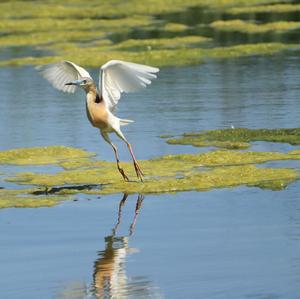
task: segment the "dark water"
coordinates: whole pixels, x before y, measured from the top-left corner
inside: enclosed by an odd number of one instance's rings
[[[300,220],[299,183],[295,182],[282,191],[272,191],[245,187],[215,190],[207,192],[188,192],[176,194],[140,197],[132,195],[125,200],[122,194],[101,197],[81,195],[77,202],[65,202],[52,208],[0,210],[0,298],[204,298],[298,298],[300,290]],[[124,133],[132,143],[139,160],[169,153],[207,151],[188,146],[169,146],[158,136],[205,129],[226,128],[231,126],[256,128],[299,127],[300,101],[300,58],[296,52],[290,55],[259,58],[247,58],[208,63],[204,65],[193,67],[161,69],[158,80],[149,88],[141,93],[126,95],[119,104],[118,116],[133,119],[137,122],[124,128]],[[83,94],[67,95],[56,91],[31,68],[0,68],[0,88],[1,92],[0,111],[0,149],[59,144],[78,147],[97,152],[100,159],[113,160],[113,153],[110,148],[100,137],[98,131],[90,126],[86,118]],[[300,147],[283,144],[258,142],[251,148],[255,150],[286,151]],[[117,140],[122,160],[129,160],[129,155],[124,145]],[[289,161],[287,166],[299,168],[299,162]],[[55,171],[55,167],[41,167],[40,171]],[[0,171],[15,171],[15,168],[0,167]],[[10,186],[1,182],[1,186]]]
[[[31,56],[35,57],[39,57],[43,56],[50,55],[50,52],[48,51],[43,50],[34,48],[35,47],[27,46],[12,46],[10,47],[1,48],[0,51],[0,59],[3,60],[7,60],[15,58],[19,58]]]

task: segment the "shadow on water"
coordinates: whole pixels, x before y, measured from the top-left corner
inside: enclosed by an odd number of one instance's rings
[[[137,219],[141,209],[144,198],[144,195],[139,194],[136,203],[134,215],[128,231],[128,235],[117,236],[117,232],[122,220],[122,212],[129,194],[124,194],[119,204],[117,220],[110,234],[104,238],[105,244],[105,249],[98,252],[98,258],[95,260],[93,270],[93,281],[89,287],[82,283],[73,283],[68,285],[59,296],[59,298],[79,299],[84,298],[96,299],[113,298],[161,298],[161,296],[151,282],[144,276],[138,276],[132,277],[127,275],[125,266],[127,255],[138,252],[138,249],[129,246],[129,240],[135,230]]]
[[[102,185],[100,184],[85,184],[85,185],[67,186],[58,186],[50,188],[50,189],[46,187],[45,188],[44,190],[38,190],[31,193],[34,195],[42,195],[55,194],[65,190],[65,191],[70,190],[81,191],[85,190],[100,189]]]

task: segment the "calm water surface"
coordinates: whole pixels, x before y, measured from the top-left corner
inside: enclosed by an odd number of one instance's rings
[[[300,218],[299,183],[295,182],[282,191],[271,191],[245,187],[215,190],[207,192],[189,192],[169,195],[147,196],[130,195],[127,199],[121,194],[101,197],[82,195],[77,202],[66,202],[52,208],[0,210],[0,298],[195,298],[298,298],[300,291]],[[226,128],[231,126],[256,128],[299,127],[300,103],[300,57],[296,52],[290,55],[260,58],[247,58],[210,63],[194,67],[161,69],[158,80],[149,88],[137,94],[126,95],[120,103],[118,114],[124,118],[135,119],[135,123],[124,128],[124,133],[132,143],[139,159],[145,159],[169,153],[194,152],[208,149],[198,149],[188,146],[169,146],[158,135],[174,134],[205,129]],[[99,159],[113,160],[113,154],[110,148],[100,137],[98,131],[90,126],[85,115],[85,104],[83,94],[70,95],[57,92],[30,67],[26,68],[0,68],[0,131],[1,149],[59,144],[83,148],[97,153]],[[256,142],[251,149],[267,151],[286,151],[299,148],[284,144]],[[122,160],[129,160],[129,155],[124,145],[117,140]],[[15,167],[1,167],[0,171],[15,172]],[[54,171],[56,167],[40,167],[40,171]],[[299,163],[289,161],[287,166],[299,168]],[[0,186],[7,187],[11,185],[0,181]],[[97,70],[90,71],[97,77]]]

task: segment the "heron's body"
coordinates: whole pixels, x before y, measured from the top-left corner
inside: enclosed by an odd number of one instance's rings
[[[45,66],[42,70],[42,75],[56,88],[63,91],[72,93],[76,91],[76,86],[82,87],[86,94],[86,110],[88,119],[93,126],[99,129],[104,140],[111,145],[114,151],[118,169],[125,181],[128,181],[128,178],[121,167],[116,146],[111,141],[108,134],[113,132],[126,143],[132,157],[137,176],[142,182],[143,178],[143,174],[139,165],[134,155],[130,144],[121,131],[121,126],[126,125],[134,121],[118,118],[112,113],[120,98],[122,92],[134,91],[151,83],[151,79],[157,78],[155,74],[159,69],[148,66],[116,60],[111,60],[100,68],[99,91],[90,75],[86,70],[70,61],[65,61],[58,63]]]
[[[109,119],[110,117],[109,112],[106,108],[105,104],[103,100],[97,100],[98,98],[102,99],[99,95],[96,90],[89,90],[86,95],[86,110],[87,116],[92,126],[93,126],[100,129],[101,130],[109,130],[111,126],[109,124]]]

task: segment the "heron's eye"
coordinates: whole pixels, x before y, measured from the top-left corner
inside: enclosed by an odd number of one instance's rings
[[[87,80],[83,80],[83,83],[86,84],[87,82]]]

